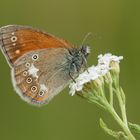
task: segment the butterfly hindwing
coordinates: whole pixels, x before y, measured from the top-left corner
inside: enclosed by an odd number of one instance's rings
[[[48,48],[50,49],[36,50],[25,54],[21,57],[15,62],[15,67],[12,71],[13,75],[13,81],[15,88],[18,93],[22,98],[24,100],[30,103],[31,104],[40,105],[48,103],[51,99],[63,89],[70,83],[71,79],[69,75],[69,71],[70,63],[68,58],[69,54],[69,53],[68,49],[64,48],[60,48],[56,49],[52,48]]]
[[[26,26],[12,25],[8,25],[10,26],[5,26],[1,28],[0,29],[0,45],[3,52],[11,67],[12,66],[13,66],[15,61],[23,55],[31,51],[47,48],[57,48],[61,47],[66,48],[70,48],[73,46],[64,40],[56,38],[55,36],[49,34],[38,30],[31,27]]]

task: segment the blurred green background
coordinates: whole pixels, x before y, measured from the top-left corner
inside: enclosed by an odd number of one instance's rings
[[[89,58],[89,65],[97,62],[97,54],[110,52],[119,55],[123,55],[124,59],[121,63],[121,84],[125,91],[127,99],[127,111],[129,120],[140,124],[140,113],[139,109],[140,103],[140,93],[139,89],[140,79],[140,66],[139,62],[140,58],[140,0],[37,0],[0,0],[0,26],[11,24],[29,25],[46,31],[57,36],[65,39],[78,46],[80,45],[85,35],[89,32],[93,32],[93,37],[86,42],[91,45],[92,52]],[[41,108],[37,108],[29,105],[21,100],[14,90],[11,81],[10,69],[1,52],[0,54],[0,110],[0,139],[3,140],[74,140],[94,140],[98,139],[103,140],[112,140],[113,138],[108,136],[100,129],[98,121],[101,116],[113,127],[117,129],[117,126],[108,115],[94,105],[87,102],[76,96],[72,97],[68,95],[68,88],[64,90],[61,94],[57,96],[47,105]]]

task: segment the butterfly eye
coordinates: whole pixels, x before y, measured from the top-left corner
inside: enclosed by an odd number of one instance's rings
[[[44,91],[40,91],[39,94],[39,96],[43,96],[45,92]]]
[[[34,54],[32,57],[32,60],[37,60],[39,58],[38,54]]]
[[[25,65],[28,69],[30,67],[30,63],[26,63]]]
[[[26,71],[24,71],[23,74],[23,76],[27,76],[28,72]]]
[[[36,86],[32,86],[31,89],[31,90],[33,93],[37,91],[37,87]]]
[[[28,77],[26,80],[27,83],[31,83],[32,82],[32,78]]]

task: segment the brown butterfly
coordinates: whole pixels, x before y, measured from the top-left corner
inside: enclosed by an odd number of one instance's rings
[[[39,106],[47,103],[56,95],[62,90],[73,80],[84,70],[86,63],[86,58],[90,52],[88,46],[83,45],[79,48],[77,48],[66,41],[49,34],[33,28],[32,27],[15,25],[8,25],[0,28],[0,47],[10,66],[12,70],[12,80],[14,87],[16,91],[23,100],[31,104]]]

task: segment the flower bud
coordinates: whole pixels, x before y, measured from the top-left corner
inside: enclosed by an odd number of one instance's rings
[[[103,88],[102,87],[104,84],[104,80],[102,76],[98,78],[93,81],[93,83],[97,89],[99,88]]]
[[[105,83],[108,84],[106,85],[112,84],[113,80],[112,81],[112,77],[110,73],[111,72],[107,72],[104,76]]]
[[[119,74],[120,72],[120,68],[119,63],[115,61],[111,61],[110,65],[111,69],[111,72],[114,74]]]

